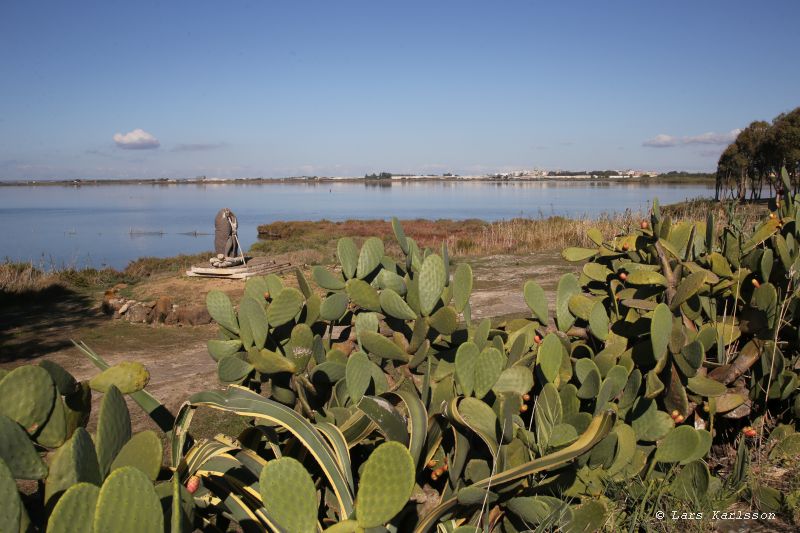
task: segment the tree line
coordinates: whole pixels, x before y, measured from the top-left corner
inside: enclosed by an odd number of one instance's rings
[[[736,139],[725,150],[719,158],[716,175],[716,199],[760,199],[763,193],[767,191],[771,197],[774,191],[786,194],[797,194],[800,190],[800,106],[787,113],[780,114],[770,123],[763,121],[754,121],[739,133]],[[782,167],[786,168],[789,175],[792,191],[783,191],[779,173]]]

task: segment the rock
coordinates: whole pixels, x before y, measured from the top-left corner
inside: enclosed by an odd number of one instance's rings
[[[164,325],[177,325],[177,317],[178,315],[177,310],[177,306],[173,306],[173,307],[164,319]]]
[[[131,305],[131,302],[126,302],[118,309],[117,314],[121,316],[125,314],[129,309]]]
[[[213,320],[204,305],[195,305],[193,306],[183,306],[178,308],[176,312],[176,320],[178,324],[185,325],[190,325],[194,326],[208,324]]]
[[[100,306],[103,313],[117,317],[119,316],[119,311],[124,304],[124,300],[113,295],[109,296],[107,292]]]
[[[153,322],[160,323],[165,322],[166,318],[171,312],[173,308],[173,304],[171,298],[167,296],[161,296],[156,300],[155,305],[153,309]]]
[[[152,309],[146,305],[139,303],[131,305],[126,314],[126,319],[131,322],[138,323],[149,323],[152,319]]]

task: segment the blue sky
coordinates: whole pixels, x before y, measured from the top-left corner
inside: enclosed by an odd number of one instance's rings
[[[0,179],[44,178],[336,175],[358,175],[368,171],[477,173],[516,168],[619,168],[711,170],[734,129],[800,106],[799,47],[796,32],[800,1],[636,1],[372,2],[204,1],[77,2],[5,0],[0,11]]]

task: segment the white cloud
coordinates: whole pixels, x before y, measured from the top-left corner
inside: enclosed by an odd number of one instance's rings
[[[677,137],[665,134],[660,134],[643,142],[643,146],[660,148],[684,145],[726,145],[734,141],[741,131],[739,128],[726,133],[719,133],[709,132],[693,136]]]
[[[157,149],[160,145],[159,140],[149,133],[141,129],[137,128],[125,134],[117,133],[112,138],[119,148],[126,149]]]
[[[726,145],[734,141],[742,129],[734,129],[727,133],[717,133],[709,132],[699,135],[684,138],[684,144],[696,144],[719,145]]]
[[[670,135],[662,134],[658,134],[654,138],[644,141],[643,146],[654,147],[671,147],[680,144],[680,140]]]

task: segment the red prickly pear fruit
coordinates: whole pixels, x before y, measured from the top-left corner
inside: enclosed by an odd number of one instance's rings
[[[621,272],[619,275],[619,279],[622,281],[626,281],[627,277],[627,273],[625,272]]]
[[[757,279],[753,278],[751,281],[752,285],[756,288],[758,288],[760,287],[760,283]]]
[[[195,493],[199,487],[200,483],[200,477],[193,475],[187,480],[186,485],[187,490],[191,494]]]
[[[522,395],[522,400],[526,402],[530,400],[530,395],[527,393],[526,393]]]
[[[540,335],[536,334],[534,338],[534,342],[537,344],[541,344],[542,343],[542,339]]]

